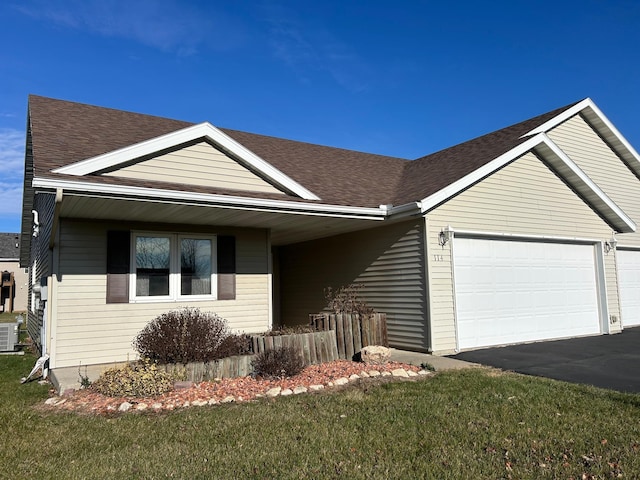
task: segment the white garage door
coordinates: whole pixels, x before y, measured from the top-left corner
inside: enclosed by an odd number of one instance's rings
[[[454,262],[457,329],[459,349],[463,349],[601,333],[597,297],[596,272],[593,246],[567,244],[456,238],[454,242]]]
[[[617,254],[619,286],[621,307],[622,323],[623,327],[640,326],[640,252],[636,251],[617,250]]]

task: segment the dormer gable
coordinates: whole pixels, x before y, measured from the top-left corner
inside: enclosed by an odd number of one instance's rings
[[[124,178],[142,178],[150,180],[202,185],[202,183],[193,183],[196,178],[207,186],[213,186],[210,182],[232,189],[285,193],[309,200],[320,200],[317,196],[230,137],[209,123],[205,122],[173,132],[53,170],[56,173],[76,176],[97,175],[116,176]],[[188,173],[181,177],[175,175],[178,159],[187,165]],[[153,178],[140,177],[146,173]],[[174,168],[170,169],[172,163]]]

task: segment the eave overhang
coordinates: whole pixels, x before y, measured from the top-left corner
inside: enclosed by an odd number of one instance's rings
[[[228,195],[208,194],[164,189],[160,188],[150,188],[89,182],[83,182],[81,179],[77,180],[56,179],[44,177],[36,177],[33,181],[33,188],[52,190],[63,189],[66,194],[74,192],[89,196],[111,196],[132,199],[146,199],[164,203],[173,203],[216,206],[226,208],[311,215],[334,216],[344,218],[362,218],[374,220],[384,220],[388,213],[386,208],[356,207],[296,201],[276,200]]]

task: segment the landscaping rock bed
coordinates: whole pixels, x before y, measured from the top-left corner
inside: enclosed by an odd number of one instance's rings
[[[347,384],[354,381],[379,377],[392,379],[409,378],[429,375],[431,372],[421,370],[416,366],[392,362],[382,365],[367,365],[350,361],[340,360],[323,364],[307,366],[301,373],[293,377],[282,379],[264,379],[249,377],[234,378],[193,384],[187,383],[162,396],[150,398],[116,398],[104,396],[88,388],[63,397],[52,396],[44,402],[43,409],[102,415],[117,414],[122,412],[169,411],[182,408],[250,401],[260,398],[292,395],[319,391]]]

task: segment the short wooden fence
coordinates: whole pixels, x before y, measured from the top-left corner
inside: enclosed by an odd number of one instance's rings
[[[386,321],[386,314],[382,313],[376,313],[371,316],[361,319],[358,314],[334,314],[323,313],[310,315],[310,324],[312,328],[321,331],[335,331],[339,358],[351,360],[363,347],[371,345],[377,345],[388,346],[388,339]]]
[[[250,375],[253,370],[251,363],[256,355],[239,355],[208,362],[193,362],[186,365],[178,364],[167,364],[158,366],[167,372],[184,374],[184,379],[194,382],[210,381],[219,378],[236,378]]]
[[[339,359],[336,337],[336,331],[320,331],[308,333],[270,336],[268,335],[257,335],[251,337],[253,352],[257,354],[269,350],[285,347],[291,347],[298,351],[304,358],[306,364],[317,364],[334,361]]]
[[[210,381],[219,378],[236,378],[250,375],[253,371],[252,362],[256,355],[265,351],[285,347],[291,347],[298,351],[303,358],[306,364],[317,364],[339,360],[335,330],[308,333],[275,336],[261,335],[255,335],[251,336],[253,355],[242,355],[229,357],[209,362],[193,362],[186,365],[178,364],[171,364],[159,365],[160,368],[169,373],[184,373],[185,379],[194,382]]]

